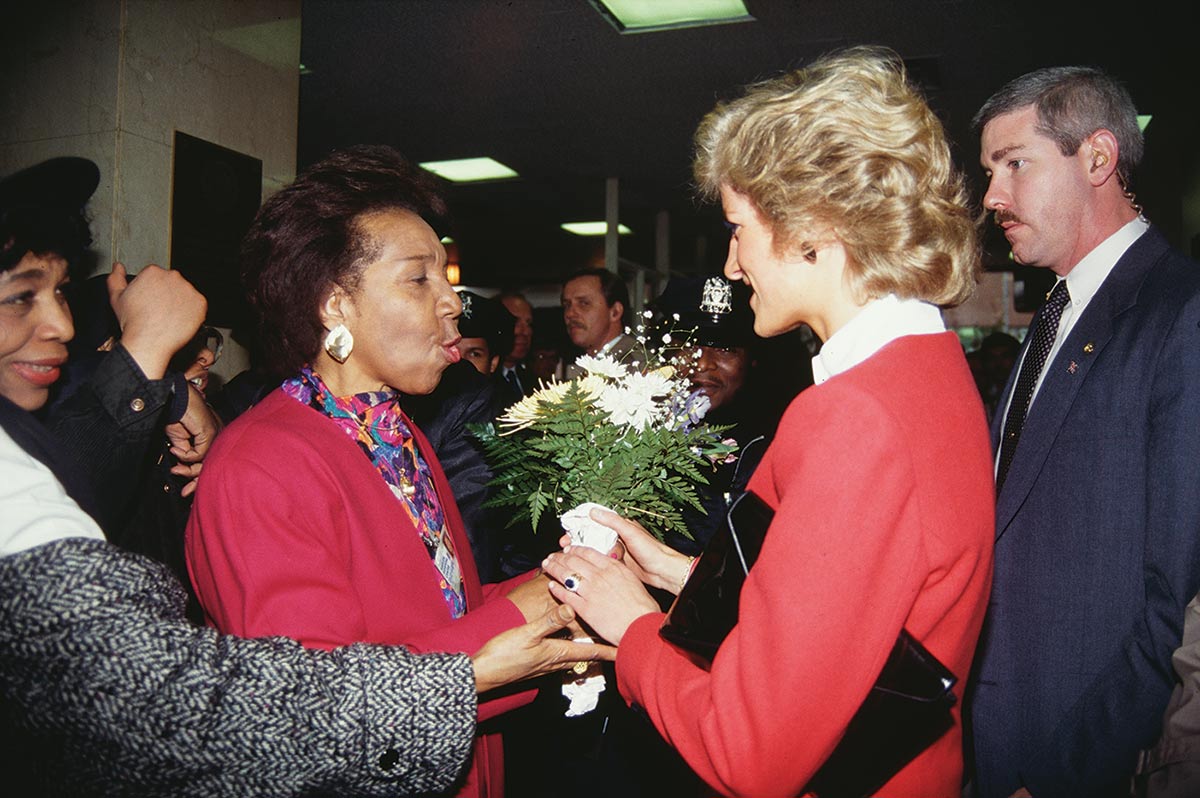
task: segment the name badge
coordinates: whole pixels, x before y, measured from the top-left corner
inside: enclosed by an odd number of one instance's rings
[[[448,585],[458,591],[460,590],[462,578],[457,559],[451,554],[443,539],[439,542],[434,558],[434,563],[437,569],[445,579]]]

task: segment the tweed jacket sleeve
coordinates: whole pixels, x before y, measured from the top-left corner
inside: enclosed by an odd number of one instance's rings
[[[245,640],[190,626],[184,618],[184,593],[165,567],[97,540],[67,538],[0,559],[0,708],[5,750],[20,780],[33,781],[33,795],[236,795],[279,796],[303,794],[394,795],[445,791],[459,775],[470,754],[477,708],[471,667],[467,656],[450,654],[415,655],[401,648],[359,645],[328,651],[310,650],[283,638]]]

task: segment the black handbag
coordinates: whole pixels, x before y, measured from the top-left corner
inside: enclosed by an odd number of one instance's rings
[[[838,746],[803,789],[822,798],[859,798],[870,795],[954,726],[951,711],[957,699],[952,690],[958,679],[903,628],[874,685],[850,722]],[[746,492],[733,503],[726,518],[696,562],[691,575],[671,607],[659,635],[684,651],[700,665],[709,667],[721,643],[737,621],[740,589],[761,548],[774,511],[756,495]]]

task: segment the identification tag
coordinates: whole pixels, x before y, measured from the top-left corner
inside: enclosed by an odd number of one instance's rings
[[[460,569],[457,561],[451,553],[443,540],[438,545],[434,558],[434,563],[437,569],[445,579],[448,585],[456,591],[460,591],[462,578]]]

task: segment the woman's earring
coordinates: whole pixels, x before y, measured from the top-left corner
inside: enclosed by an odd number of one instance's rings
[[[354,341],[352,334],[344,324],[340,323],[328,332],[324,341],[324,348],[328,355],[339,363],[344,363],[353,351]]]

